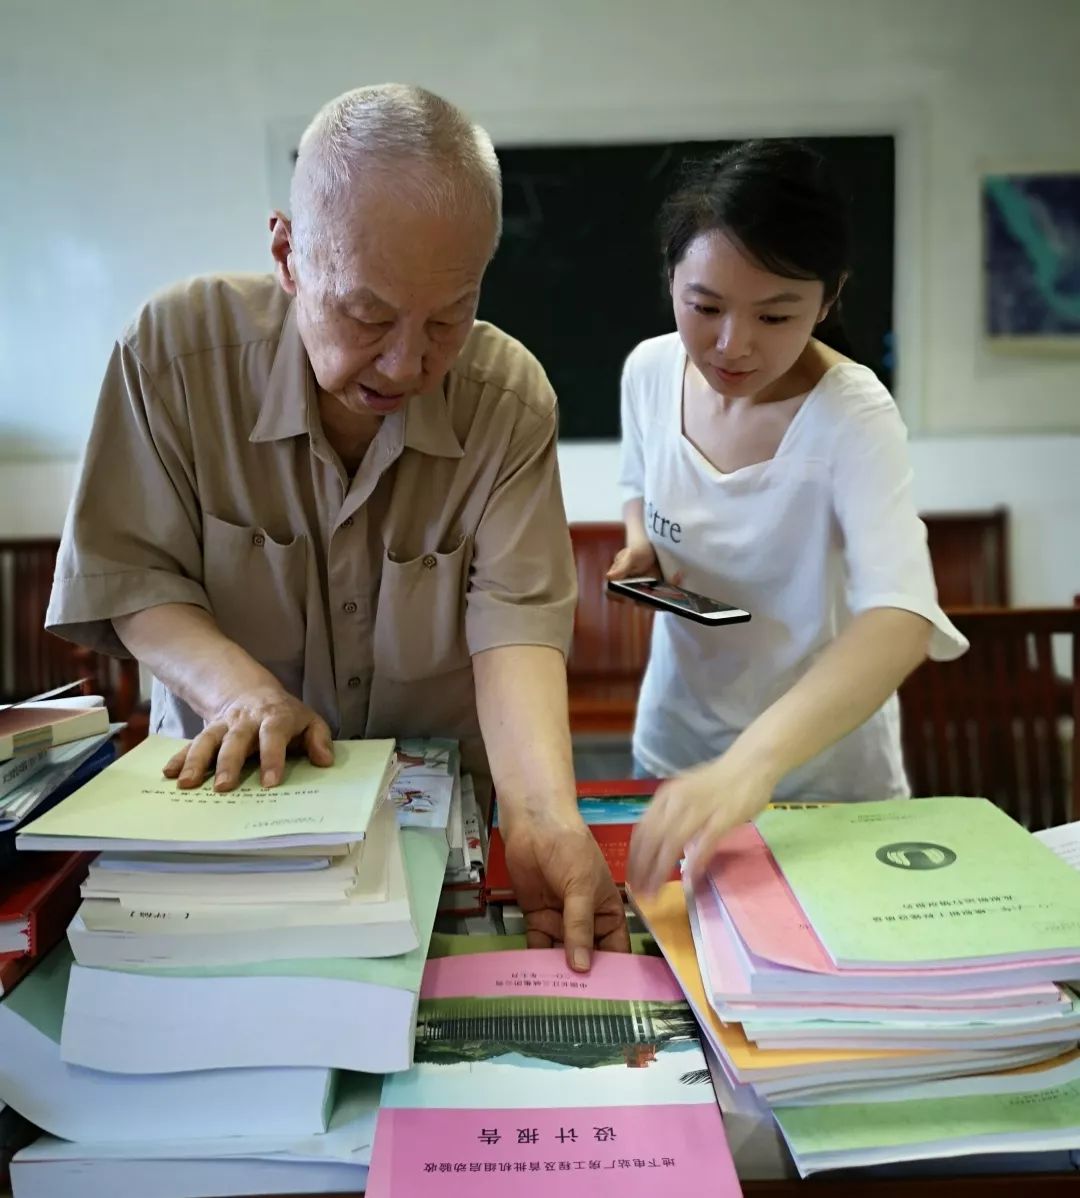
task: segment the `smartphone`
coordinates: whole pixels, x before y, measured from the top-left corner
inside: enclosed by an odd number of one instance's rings
[[[622,580],[608,580],[607,592],[634,600],[662,610],[671,612],[702,624],[712,625],[747,622],[752,618],[749,612],[690,591],[655,577],[642,577]]]

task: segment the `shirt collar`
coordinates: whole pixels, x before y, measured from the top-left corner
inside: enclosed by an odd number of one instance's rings
[[[310,432],[309,412],[315,395],[314,377],[297,325],[295,299],[290,304],[283,323],[257,421],[249,437],[250,442],[263,442],[279,440]]]
[[[405,446],[430,456],[460,458],[464,456],[464,451],[454,431],[449,415],[444,383],[428,392],[412,397],[408,403],[405,414]]]

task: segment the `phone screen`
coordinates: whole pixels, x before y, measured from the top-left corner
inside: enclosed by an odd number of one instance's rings
[[[661,579],[630,579],[614,585],[619,589],[657,600],[672,608],[686,612],[704,616],[738,612],[742,617],[746,614],[741,609],[684,589]]]

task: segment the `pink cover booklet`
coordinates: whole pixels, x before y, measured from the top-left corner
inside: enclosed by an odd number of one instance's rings
[[[667,964],[655,957],[596,952],[589,975],[571,972],[561,949],[493,952],[429,960],[420,996],[414,1068],[385,1078],[366,1195],[370,1198],[470,1198],[484,1194],[528,1198],[619,1194],[621,1198],[699,1198],[733,1198],[741,1194],[693,1016]]]

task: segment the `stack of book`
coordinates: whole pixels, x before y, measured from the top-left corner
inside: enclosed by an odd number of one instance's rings
[[[290,759],[281,785],[265,790],[252,772],[235,791],[179,790],[160,770],[179,744],[155,736],[19,833],[20,857],[60,849],[99,852],[83,887],[83,903],[63,943],[0,1004],[0,1097],[50,1133],[24,1152],[11,1172],[21,1196],[67,1193],[74,1175],[83,1195],[249,1192],[254,1177],[261,1192],[321,1192],[363,1188],[379,1082],[337,1072],[385,1073],[411,1066],[418,993],[447,856],[446,831],[399,827],[388,793],[396,768],[393,741],[339,742],[328,770]]]
[[[7,992],[59,941],[79,902],[79,886],[86,874],[90,856],[58,852],[19,857],[14,848],[17,831],[32,814],[48,809],[103,768],[114,757],[108,713],[99,697],[82,697],[0,707],[0,996]]]
[[[1080,977],[1080,874],[986,800],[945,798],[771,810],[727,837],[699,885],[669,884],[639,907],[700,1017],[725,1086],[750,1089],[772,1111],[800,1172],[967,1154],[1080,1148],[1080,1000],[1067,981]]]
[[[47,810],[116,756],[109,740],[123,725],[111,725],[103,699],[99,696],[55,697],[48,700],[33,700],[0,707],[0,868],[15,860],[15,830],[32,816]]]

